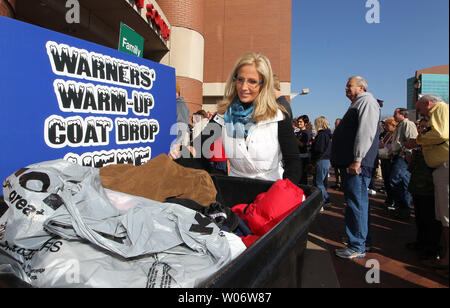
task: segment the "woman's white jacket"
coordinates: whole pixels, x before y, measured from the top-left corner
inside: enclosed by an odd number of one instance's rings
[[[278,137],[278,122],[283,120],[283,115],[279,109],[275,118],[259,122],[250,130],[247,138],[235,138],[228,136],[223,116],[216,114],[214,121],[222,126],[223,145],[226,156],[230,163],[230,170],[229,175],[234,176],[251,178],[275,181],[283,178],[282,155]]]

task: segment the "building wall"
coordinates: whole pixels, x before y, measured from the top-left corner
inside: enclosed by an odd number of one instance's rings
[[[204,4],[209,1],[199,0],[157,0],[157,3],[164,12],[171,24],[171,42],[169,56],[166,60],[169,65],[175,68],[176,72],[176,79],[181,88],[182,94],[191,113],[195,112],[202,108],[204,49],[205,40],[203,35],[204,29]]]
[[[181,95],[184,99],[190,111],[191,115],[198,110],[202,109],[202,83],[199,81],[191,78],[181,77],[176,77],[177,82],[180,86],[181,90]]]
[[[204,22],[203,20],[204,16],[204,0],[156,0],[156,1],[167,17],[171,23],[171,25],[182,27],[196,31],[203,34]]]
[[[274,72],[279,75],[281,81],[290,81],[291,69],[291,0],[272,1],[268,0],[250,0],[246,1],[232,0],[208,0],[205,4],[205,58],[204,83],[225,82],[230,71],[239,57],[244,53],[250,51],[255,51],[263,53],[270,59]]]

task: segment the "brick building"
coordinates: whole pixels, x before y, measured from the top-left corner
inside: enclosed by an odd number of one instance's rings
[[[121,22],[126,24],[145,38],[143,57],[175,68],[177,81],[182,89],[182,95],[187,103],[191,113],[203,108],[208,111],[215,111],[215,103],[222,97],[227,76],[239,56],[248,51],[255,51],[263,53],[270,59],[274,72],[280,77],[282,94],[290,95],[291,53],[291,0],[272,1],[268,0],[115,0],[0,0],[0,14],[112,48],[117,49]],[[79,23],[68,23],[65,16],[73,3],[79,5],[80,17]],[[170,36],[165,38],[159,26],[163,23],[169,28]],[[148,17],[148,4],[158,14]]]
[[[282,94],[290,96],[291,58],[291,0],[270,1],[266,0],[250,0],[246,1],[232,0],[207,0],[205,4],[205,11],[204,15],[205,25],[204,35],[205,41],[204,80],[203,86],[204,109],[214,109],[214,104],[223,94],[226,80],[237,59],[244,53],[250,51],[255,51],[263,53],[270,59],[274,72],[280,77]]]

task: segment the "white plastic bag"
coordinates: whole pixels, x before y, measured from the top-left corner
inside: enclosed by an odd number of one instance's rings
[[[115,195],[117,200],[129,200],[126,208],[113,205],[101,184],[98,169],[80,166],[61,160],[36,164],[20,170],[6,179],[3,184],[3,192],[7,209],[2,210],[0,220],[0,250],[11,258],[17,276],[34,286],[41,287],[195,287],[229,262],[239,253],[232,253],[226,236],[216,225],[200,214],[177,204],[162,203],[143,198],[110,191],[108,196]]]

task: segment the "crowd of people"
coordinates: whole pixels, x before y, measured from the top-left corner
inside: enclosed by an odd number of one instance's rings
[[[195,113],[190,144],[181,139],[171,148],[170,157],[187,166],[199,166],[210,171],[235,176],[269,180],[290,179],[294,184],[309,185],[308,178],[312,178],[312,184],[321,190],[324,201],[324,209],[332,205],[328,192],[328,177],[332,167],[336,179],[334,188],[342,190],[345,198],[345,248],[336,250],[336,256],[343,258],[362,258],[371,247],[369,204],[369,194],[376,193],[375,181],[377,170],[381,169],[386,209],[394,214],[397,219],[409,219],[413,207],[417,229],[417,240],[407,244],[407,248],[417,250],[427,266],[443,269],[448,278],[448,214],[449,210],[448,139],[448,106],[437,96],[425,95],[420,98],[416,107],[421,116],[420,122],[415,123],[408,118],[408,109],[397,108],[391,118],[381,119],[382,100],[377,99],[368,91],[368,83],[363,77],[353,76],[348,79],[345,89],[347,98],[352,102],[343,116],[335,120],[333,133],[327,118],[321,116],[311,121],[306,113],[294,118],[289,103],[280,92],[279,78],[273,73],[268,57],[257,53],[248,53],[238,59],[226,82],[224,99],[218,103],[218,112],[208,119],[203,109]],[[440,246],[441,233],[445,239],[444,248]],[[221,162],[218,168],[217,159]]]

